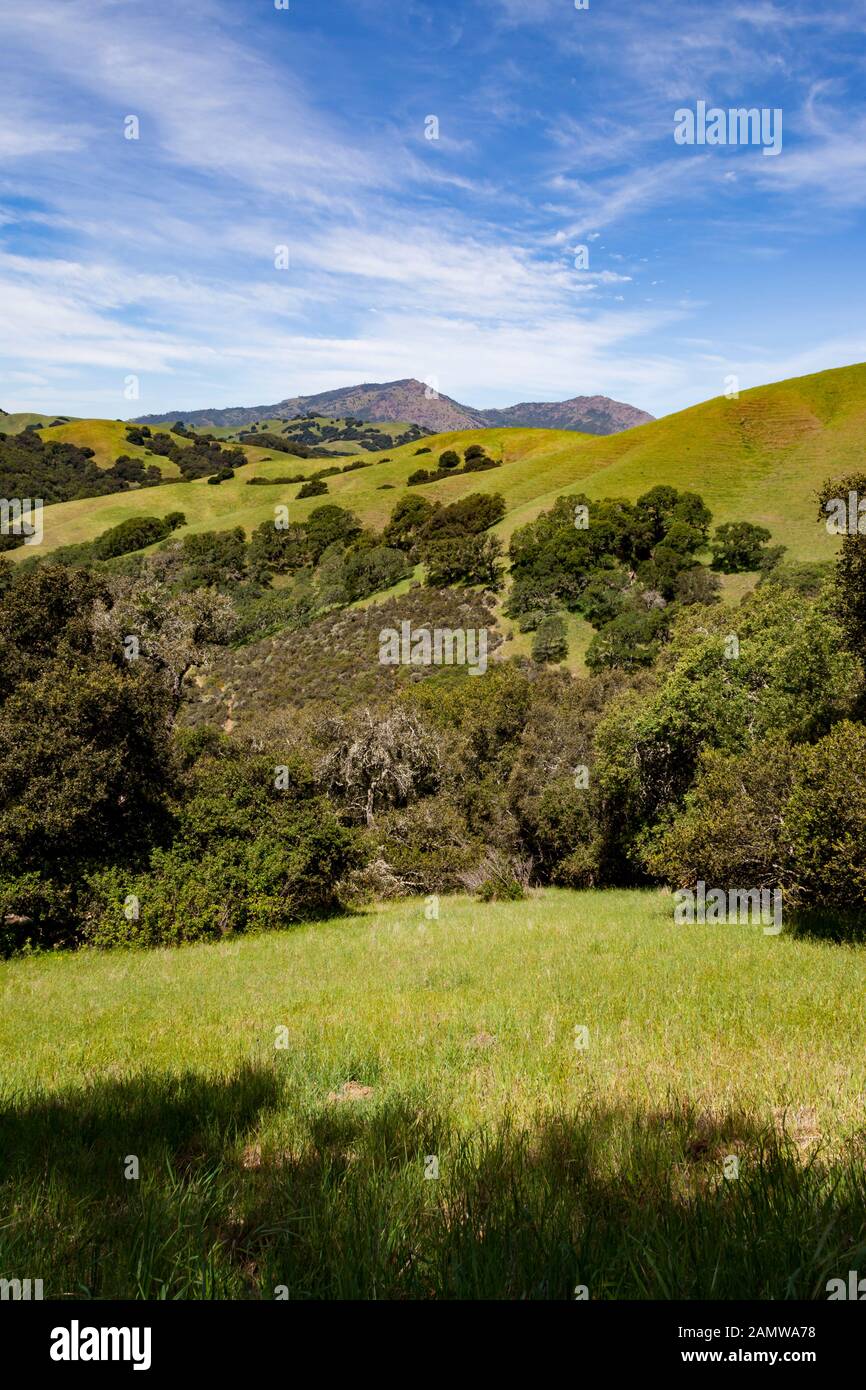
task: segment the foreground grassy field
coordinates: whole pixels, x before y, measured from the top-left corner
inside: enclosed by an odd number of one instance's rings
[[[282,934],[156,953],[42,957],[0,966],[2,1123],[0,1138],[0,1276],[44,1278],[46,1297],[570,1298],[579,1284],[593,1297],[825,1297],[825,1281],[865,1260],[866,950],[763,934],[759,927],[674,926],[671,897],[661,893],[551,891],[521,904],[481,906],[466,899],[442,899],[439,920],[427,920],[420,900]],[[139,1179],[123,1176],[131,1155],[140,1163]]]
[[[623,433],[604,437],[542,429],[472,430],[427,437],[422,445],[432,452],[419,456],[416,443],[375,454],[356,455],[374,466],[328,479],[330,497],[296,501],[298,485],[249,488],[250,476],[284,477],[300,471],[310,475],[322,461],[298,460],[246,447],[249,464],[218,488],[201,481],[54,505],[44,513],[44,550],[92,539],[129,516],[184,511],[192,532],[242,525],[248,533],[259,523],[272,520],[274,504],[290,504],[292,518],[302,520],[326,499],[350,508],[368,525],[383,526],[414,468],[430,466],[441,451],[480,442],[503,468],[449,478],[423,488],[424,497],[450,503],[471,492],[501,492],[509,510],[497,530],[505,538],[565,494],[584,491],[592,498],[622,496],[633,500],[658,482],[700,492],[713,511],[715,523],[742,519],[767,527],[794,559],[828,559],[835,544],[815,519],[815,493],[825,479],[860,468],[866,420],[866,363],[749,390],[734,401],[721,397]],[[117,422],[77,421],[43,435],[90,445],[104,465],[120,452],[138,453],[125,443],[125,429]]]

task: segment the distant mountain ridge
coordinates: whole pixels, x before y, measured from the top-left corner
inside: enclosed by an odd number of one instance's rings
[[[437,393],[420,381],[411,378],[388,383],[369,383],[306,396],[296,396],[271,405],[179,411],[136,417],[136,422],[150,425],[170,423],[180,419],[192,427],[237,427],[264,419],[310,412],[330,417],[351,417],[368,422],[413,422],[435,433],[466,429],[504,426],[564,429],[598,435],[613,434],[653,420],[653,416],[633,406],[602,396],[579,396],[563,402],[528,402],[501,409],[483,410],[464,405],[447,396]]]

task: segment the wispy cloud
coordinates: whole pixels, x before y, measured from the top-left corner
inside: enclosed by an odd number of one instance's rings
[[[594,391],[627,397],[657,412],[721,390],[718,373],[731,360],[747,375],[858,350],[845,321],[859,286],[866,163],[863,6],[837,0],[660,6],[575,8],[565,0],[463,0],[383,6],[376,0],[341,0],[279,12],[253,0],[174,1],[68,0],[60,7],[0,7],[0,402],[74,411],[84,402],[123,415],[122,382],[128,371],[142,375],[143,410],[273,399],[361,379],[437,375],[446,392],[484,405]],[[752,159],[751,152],[676,149],[672,137],[674,109],[697,100],[785,106],[785,148],[779,160]],[[789,257],[811,238],[822,256],[806,279]],[[575,243],[591,245],[590,270],[575,269]],[[440,141],[423,136],[428,113],[440,117]],[[123,139],[128,114],[140,119],[139,140]],[[289,247],[289,270],[275,268],[275,247]],[[822,342],[810,343],[819,304]]]

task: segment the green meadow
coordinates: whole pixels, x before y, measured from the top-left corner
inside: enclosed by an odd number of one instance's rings
[[[1,965],[0,1273],[44,1278],[46,1298],[574,1298],[753,1298],[825,1297],[825,1282],[866,1259],[864,949],[740,926],[675,926],[668,892],[544,890],[521,903],[482,905],[467,898],[442,898],[437,920],[421,898],[279,933],[165,951],[42,955]]]
[[[273,516],[274,504],[290,504],[293,518],[303,521],[312,509],[329,499],[353,510],[366,525],[383,526],[413,469],[429,466],[442,451],[481,442],[502,468],[449,478],[422,488],[424,496],[450,503],[472,492],[501,492],[508,513],[497,528],[504,540],[566,493],[585,492],[591,497],[622,496],[633,500],[658,482],[700,493],[714,512],[714,521],[745,520],[770,528],[774,542],[787,544],[792,559],[823,559],[831,553],[829,537],[816,523],[816,492],[825,479],[859,467],[866,424],[866,365],[862,364],[746,391],[737,399],[719,398],[617,435],[601,437],[547,429],[490,429],[438,435],[376,455],[361,454],[339,461],[341,466],[358,458],[373,466],[328,479],[329,497],[295,501],[299,485],[248,488],[249,477],[279,477],[302,471],[307,477],[321,466],[321,460],[299,459],[252,447],[244,449],[250,462],[217,488],[203,480],[60,504],[46,510],[43,553],[61,545],[88,541],[130,516],[184,511],[190,532],[241,526],[248,532]],[[113,421],[76,421],[43,433],[45,438],[66,439],[95,449],[98,462],[108,465],[123,451],[159,464],[167,476],[177,468],[125,443],[125,426]],[[432,453],[418,456],[419,447],[428,447]]]

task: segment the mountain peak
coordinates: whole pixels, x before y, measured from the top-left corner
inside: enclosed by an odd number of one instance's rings
[[[459,402],[413,377],[382,383],[369,382],[310,395],[286,398],[274,405],[171,412],[138,417],[138,423],[153,424],[170,423],[180,418],[194,427],[238,427],[261,419],[309,413],[337,417],[352,417],[371,423],[412,422],[434,433],[497,426],[556,428],[601,435],[612,434],[651,421],[653,417],[633,406],[602,396],[576,396],[564,402],[527,402],[502,409],[478,409]]]

